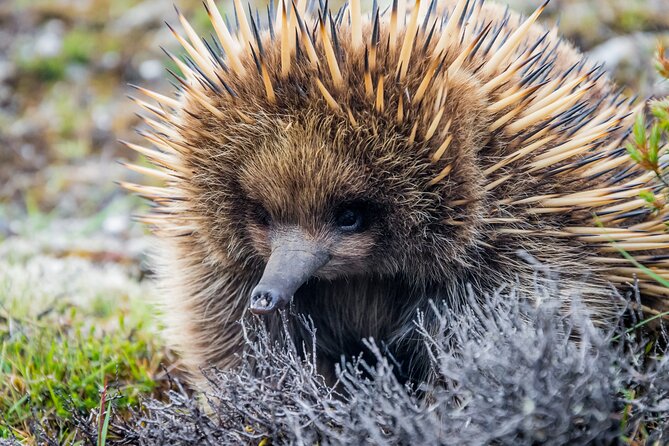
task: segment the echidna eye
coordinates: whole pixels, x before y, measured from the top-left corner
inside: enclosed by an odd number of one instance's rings
[[[363,228],[364,221],[363,214],[361,210],[356,208],[344,208],[337,213],[335,221],[339,229],[344,232],[360,232]]]
[[[259,225],[264,226],[269,226],[271,223],[271,216],[269,213],[262,205],[256,204],[253,208],[252,214],[254,219]]]
[[[262,210],[259,215],[258,218],[259,223],[264,226],[269,226],[271,222],[271,218],[269,214],[266,211]]]

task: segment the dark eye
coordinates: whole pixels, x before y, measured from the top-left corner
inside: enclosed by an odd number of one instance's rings
[[[339,229],[344,232],[361,232],[364,228],[364,218],[362,210],[356,207],[348,207],[339,211],[336,216],[336,223]]]
[[[252,215],[254,220],[260,225],[265,226],[269,226],[271,222],[271,216],[267,210],[261,205],[255,204],[252,209]]]

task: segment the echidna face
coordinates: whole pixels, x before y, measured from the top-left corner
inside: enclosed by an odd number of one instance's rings
[[[212,159],[200,166],[197,188],[208,189],[207,193],[198,193],[196,199],[201,201],[200,209],[218,209],[218,213],[208,216],[209,243],[223,250],[236,252],[241,263],[259,260],[264,273],[253,294],[253,310],[260,313],[269,312],[287,303],[300,286],[312,277],[333,280],[362,275],[387,276],[399,272],[407,262],[406,257],[421,255],[410,248],[412,238],[417,248],[425,247],[430,240],[425,234],[433,232],[427,227],[439,223],[440,196],[420,187],[428,180],[431,169],[406,157],[407,150],[401,138],[369,135],[351,130],[346,121],[323,117],[323,109],[308,108],[294,116],[266,116],[262,127],[251,126],[238,129],[228,146],[226,158]]]
[[[274,273],[286,277],[296,275],[306,280],[311,276],[330,279],[369,271],[372,265],[370,261],[377,253],[387,232],[383,203],[379,202],[379,191],[363,160],[359,160],[337,146],[341,142],[324,139],[310,128],[302,128],[298,123],[293,130],[288,129],[268,147],[255,151],[239,168],[240,189],[239,204],[244,206],[245,232],[255,252],[270,263],[265,270],[266,274]],[[276,256],[281,257],[275,271],[272,271]]]

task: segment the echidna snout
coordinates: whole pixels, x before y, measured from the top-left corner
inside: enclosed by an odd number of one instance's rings
[[[272,243],[272,251],[260,281],[252,291],[250,309],[254,314],[269,314],[286,306],[299,288],[323,266],[329,261],[330,255],[322,244],[308,239],[300,229],[293,229],[274,236]]]

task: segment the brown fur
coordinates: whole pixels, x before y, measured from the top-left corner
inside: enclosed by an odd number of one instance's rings
[[[155,163],[171,174],[165,194],[144,193],[160,205],[156,215],[147,219],[163,238],[164,248],[160,256],[167,329],[187,368],[197,376],[199,368],[210,365],[227,368],[234,365],[242,342],[237,321],[246,314],[251,290],[259,280],[270,252],[272,234],[298,227],[331,253],[331,259],[293,298],[293,311],[311,316],[317,328],[318,347],[324,373],[343,355],[357,355],[362,349],[361,338],[372,337],[387,344],[402,366],[401,375],[421,379],[421,346],[412,344],[412,322],[418,310],[427,310],[431,298],[460,306],[469,283],[480,297],[508,282],[531,288],[534,268],[517,253],[524,251],[560,274],[565,300],[576,290],[603,319],[614,309],[609,282],[633,281],[631,273],[606,241],[588,242],[598,235],[592,215],[607,206],[638,200],[636,192],[603,204],[599,202],[552,206],[543,201],[611,186],[622,192],[654,186],[618,149],[632,118],[629,102],[612,102],[614,88],[604,77],[596,79],[590,63],[581,64],[564,78],[560,77],[584,57],[550,32],[534,52],[538,59],[490,92],[483,88],[542,37],[546,30],[533,24],[512,56],[496,67],[482,68],[502,43],[484,52],[493,34],[488,34],[476,54],[447,76],[445,68],[438,72],[421,102],[410,101],[429,69],[441,24],[424,50],[428,29],[417,34],[406,77],[399,81],[396,69],[405,31],[390,46],[389,21],[382,19],[373,84],[376,92],[379,74],[384,74],[383,111],[367,96],[364,85],[364,47],[353,48],[349,23],[345,17],[338,29],[339,64],[345,87],[338,89],[325,60],[323,42],[317,38],[318,68],[312,66],[302,46],[299,59],[293,54],[290,75],[282,77],[280,36],[272,41],[267,30],[260,33],[262,46],[253,50],[270,77],[275,98],[270,97],[250,50],[239,51],[244,75],[212,65],[235,95],[209,88],[201,75],[191,70],[175,113],[162,117],[172,132],[156,142],[173,157],[173,164]],[[580,122],[587,123],[611,111],[606,132],[569,157],[533,171],[534,157],[588,134],[576,121],[550,127],[569,111],[559,113],[513,133],[506,131],[527,109],[557,88],[583,75],[585,79],[564,95],[586,88]],[[362,201],[369,210],[369,228],[358,234],[339,234],[330,223],[339,205]],[[527,75],[552,60],[546,72],[528,84],[538,87],[526,100],[494,112],[489,109]],[[625,229],[649,222],[643,235],[651,242],[662,231],[661,216],[644,213],[630,217],[618,219],[603,216],[605,226]],[[494,32],[505,16],[501,7],[472,1],[469,25],[480,30],[490,21]],[[462,39],[450,38],[443,66],[448,68],[477,35],[472,31]],[[530,154],[520,156],[488,175],[486,170],[508,156],[547,136],[554,137]],[[667,264],[651,257],[668,251],[662,241],[658,248],[639,252],[663,275]],[[651,279],[642,277],[648,303],[658,309],[663,301]],[[442,119],[431,139],[424,138],[445,91]],[[449,119],[452,142],[437,163],[430,159],[446,137],[445,128]],[[498,37],[521,26],[522,18],[511,12]],[[494,132],[490,125],[516,107],[520,113]],[[340,108],[333,111],[313,79],[319,78]],[[614,169],[595,177],[586,170],[619,159]],[[369,47],[373,22],[364,19],[363,41]],[[431,20],[453,10],[456,2],[444,2]],[[582,166],[577,163],[598,152],[608,156]],[[592,234],[578,235],[568,232],[569,228],[593,228]],[[441,181],[430,183],[449,164],[452,170]],[[615,175],[629,168],[632,176],[621,181]],[[194,97],[197,93],[218,112],[214,113]],[[508,175],[512,177],[490,190],[485,188]],[[404,120],[396,119],[401,96]],[[294,325],[295,340],[300,341],[300,325]],[[622,243],[627,238],[613,232],[612,237]]]

